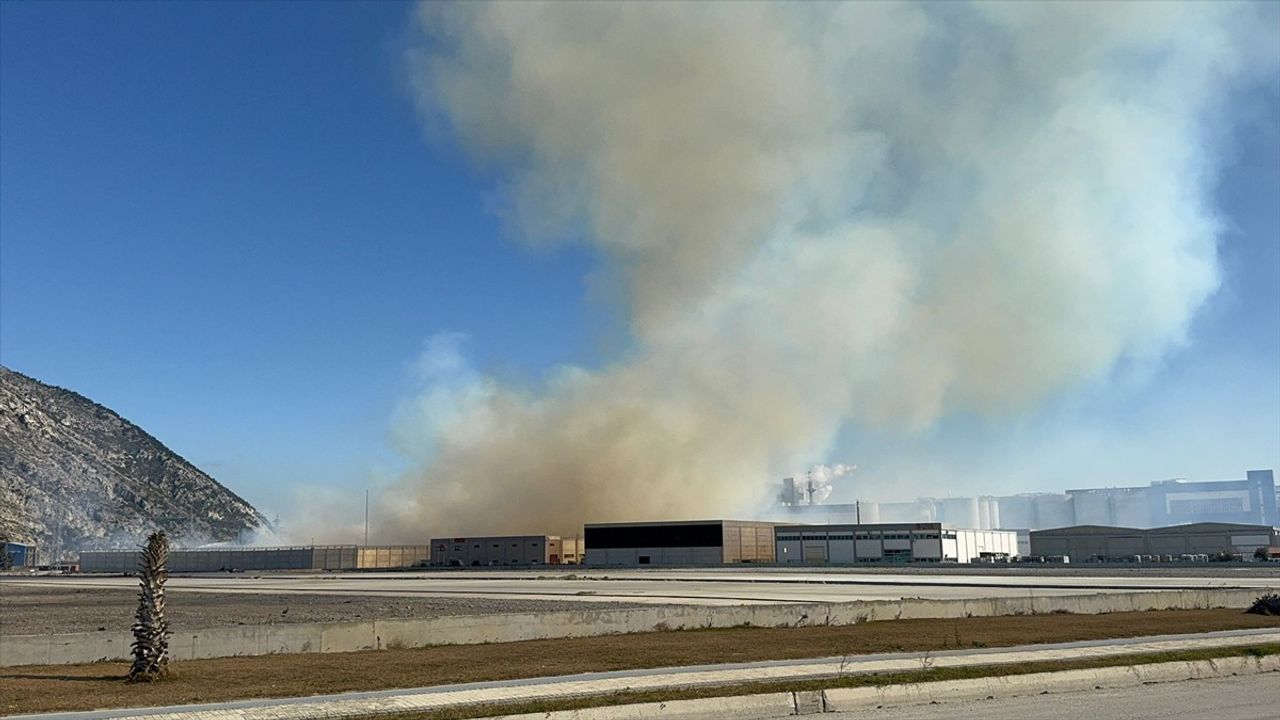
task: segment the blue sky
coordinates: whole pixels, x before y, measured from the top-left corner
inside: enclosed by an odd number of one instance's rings
[[[588,293],[591,251],[575,245],[539,252],[510,241],[494,211],[496,180],[477,173],[449,138],[428,138],[410,99],[401,53],[409,22],[407,4],[381,3],[2,3],[0,16],[0,362],[47,382],[70,388],[113,408],[264,509],[280,510],[300,485],[328,485],[353,494],[399,467],[387,438],[396,404],[412,390],[412,367],[428,337],[449,330],[468,334],[468,351],[482,369],[508,378],[535,378],[558,362],[597,363],[619,335],[612,314]],[[1276,83],[1240,97],[1228,111],[1233,137],[1217,194],[1227,230],[1221,243],[1224,287],[1199,313],[1188,346],[1159,366],[1074,393],[1029,416],[995,426],[955,419],[908,440],[849,432],[828,460],[861,463],[865,472],[903,472],[889,465],[905,454],[928,458],[925,476],[949,465],[1028,489],[1191,477],[1241,476],[1246,468],[1280,466],[1280,101]],[[1109,460],[1095,457],[1100,445],[1115,451]],[[887,444],[902,452],[876,455]]]
[[[466,330],[479,363],[517,375],[591,352],[582,284],[587,258],[572,251],[532,253],[507,241],[490,211],[491,192],[445,144],[427,142],[406,91],[398,43],[407,23],[408,6],[393,4],[3,4],[0,231],[3,241],[3,363],[47,382],[72,388],[119,411],[237,490],[271,505],[272,487],[314,481],[362,486],[372,464],[394,461],[384,444],[389,415],[426,337],[443,330]]]

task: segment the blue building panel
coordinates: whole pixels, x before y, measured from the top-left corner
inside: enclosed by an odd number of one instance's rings
[[[24,567],[34,563],[35,559],[35,546],[18,543],[10,543],[6,542],[4,545],[4,553],[9,556],[11,567]]]
[[[1274,476],[1273,470],[1248,471],[1246,479],[1208,482],[1174,482],[1156,483],[1151,486],[1150,505],[1154,525],[1167,525],[1200,522],[1210,522],[1278,525]]]
[[[1244,479],[1197,482],[1175,480],[1154,482],[1144,487],[1121,487],[1067,490],[1067,495],[1071,498],[1075,524],[1109,525],[1146,528],[1195,523],[1226,523],[1280,526],[1280,515],[1277,511],[1277,495],[1273,470],[1252,470]]]

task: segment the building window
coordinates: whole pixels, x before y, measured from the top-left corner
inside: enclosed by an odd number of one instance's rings
[[[1170,515],[1191,515],[1230,514],[1247,512],[1246,504],[1243,498],[1235,497],[1227,497],[1223,498],[1208,498],[1188,500],[1176,500],[1170,499],[1168,503],[1168,511]]]

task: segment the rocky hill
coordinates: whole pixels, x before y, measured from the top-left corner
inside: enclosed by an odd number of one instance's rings
[[[15,541],[38,543],[46,560],[59,551],[73,554],[77,549],[134,546],[150,529],[163,528],[176,538],[210,541],[243,539],[268,524],[255,508],[142,430],[116,413],[72,391],[45,384],[0,365],[0,535]]]

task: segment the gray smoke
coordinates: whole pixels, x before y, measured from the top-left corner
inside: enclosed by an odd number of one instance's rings
[[[432,3],[418,13],[423,42],[410,56],[417,100],[428,123],[444,123],[507,190],[511,223],[531,243],[585,236],[605,258],[597,279],[615,289],[629,313],[632,346],[603,368],[559,367],[536,389],[512,387],[471,371],[456,336],[435,338],[424,357],[425,390],[402,411],[396,434],[419,464],[389,509],[405,539],[431,532],[571,531],[585,521],[723,516],[771,494],[771,482],[825,454],[844,425],[912,432],[954,412],[999,417],[1106,374],[1120,362],[1149,362],[1184,342],[1189,320],[1218,284],[1217,221],[1207,200],[1215,173],[1215,109],[1229,93],[1276,67],[1275,7],[1225,3],[1011,4]]]

